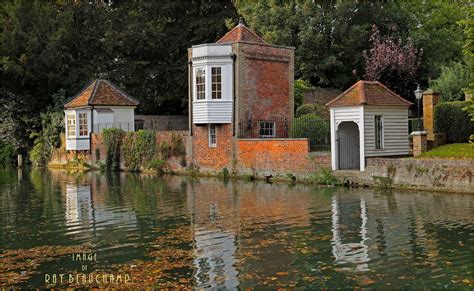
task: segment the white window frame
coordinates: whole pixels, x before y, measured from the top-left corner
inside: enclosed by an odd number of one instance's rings
[[[212,66],[211,69],[211,99],[214,100],[222,100],[222,67],[218,66]],[[214,78],[215,76],[219,76],[219,81],[214,82]],[[218,74],[215,75],[214,73],[214,69],[219,70]],[[216,94],[216,98],[215,96],[214,94]],[[219,87],[219,89],[216,88]]]
[[[196,67],[194,73],[195,92],[195,98],[197,101],[206,100],[206,75],[206,67]],[[204,75],[202,76],[203,83],[199,83],[197,82],[198,74],[199,71],[202,71]],[[202,87],[203,91],[199,91],[198,88],[198,86],[202,86],[200,85],[204,86]],[[202,95],[202,96],[200,95],[201,93]]]
[[[384,148],[384,119],[383,115],[375,115],[374,118],[374,146],[376,150],[383,150]],[[380,129],[380,131],[378,126],[377,119],[379,119]]]
[[[217,147],[217,126],[214,124],[209,124],[208,127],[208,139],[209,147]]]
[[[66,129],[67,137],[76,137],[76,114],[74,113],[67,113],[66,116]],[[72,127],[72,130],[73,134],[70,134],[70,127]]]
[[[77,114],[78,118],[78,129],[79,137],[87,137],[89,136],[89,132],[88,119],[89,121],[88,113],[86,112],[80,112]],[[85,124],[81,123],[81,116],[84,116],[85,114]],[[85,126],[85,130],[82,130],[86,132],[85,134],[81,134],[81,127],[81,126]]]
[[[276,123],[273,121],[264,120],[260,120],[259,123],[259,129],[258,127],[259,137],[262,138],[274,138],[276,135]],[[262,127],[262,123],[267,124],[272,124],[272,134],[261,134]],[[266,127],[262,128],[265,130],[269,130],[269,128],[264,128]]]

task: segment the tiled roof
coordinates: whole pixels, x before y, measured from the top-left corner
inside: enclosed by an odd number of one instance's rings
[[[216,42],[219,43],[227,43],[242,42],[255,43],[266,44],[266,43],[261,37],[251,30],[240,21],[238,25],[231,30]]]
[[[331,107],[336,106],[371,105],[397,105],[410,106],[412,103],[401,97],[381,83],[377,81],[366,81],[360,80],[340,95],[326,104],[326,105]]]
[[[139,103],[139,101],[131,97],[127,94],[115,86],[111,82],[102,79],[98,79],[93,81],[89,84],[75,96],[63,106],[66,108],[74,108],[95,105],[125,106],[137,106]]]

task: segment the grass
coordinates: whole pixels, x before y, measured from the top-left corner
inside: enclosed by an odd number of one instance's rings
[[[455,144],[449,144],[440,146],[422,154],[421,157],[431,157],[454,158],[474,158],[474,144],[464,143],[459,143]]]

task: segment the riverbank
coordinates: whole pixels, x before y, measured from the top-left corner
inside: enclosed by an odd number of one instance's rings
[[[323,185],[344,185],[352,187],[367,187],[390,188],[456,193],[467,193],[474,194],[474,179],[473,175],[474,159],[451,159],[429,158],[422,159],[404,158],[368,158],[365,172],[355,170],[345,171],[331,171],[324,167],[314,167],[318,170],[313,172],[303,173],[280,172],[275,170],[259,171],[252,169],[245,171],[229,170],[225,168],[221,171],[203,171],[198,168],[180,166],[177,160],[170,160],[163,169],[165,174],[199,177],[218,177],[228,179],[257,180],[265,180],[269,182],[316,184]],[[101,170],[95,163],[89,166],[84,165],[71,167],[69,163],[57,164],[52,163],[48,167],[72,170]],[[145,170],[141,172],[151,174],[158,174],[153,170]],[[126,167],[122,169],[123,171],[127,171]]]

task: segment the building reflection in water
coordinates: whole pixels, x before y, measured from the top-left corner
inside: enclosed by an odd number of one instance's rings
[[[368,239],[367,223],[368,219],[367,214],[367,208],[365,200],[362,197],[358,205],[354,203],[342,204],[343,208],[338,202],[337,196],[332,196],[332,232],[333,236],[332,241],[333,246],[332,251],[336,264],[344,265],[343,269],[349,271],[364,272],[369,270],[368,265],[369,259],[369,249],[366,243]],[[360,212],[360,217],[354,217],[353,213]],[[354,206],[358,206],[360,209],[354,209]],[[348,224],[342,224],[342,221],[346,222]],[[354,222],[361,226],[354,225]]]
[[[66,224],[71,228],[75,228],[76,225],[78,229],[79,227],[90,225],[93,221],[93,208],[91,196],[91,185],[66,184]]]

